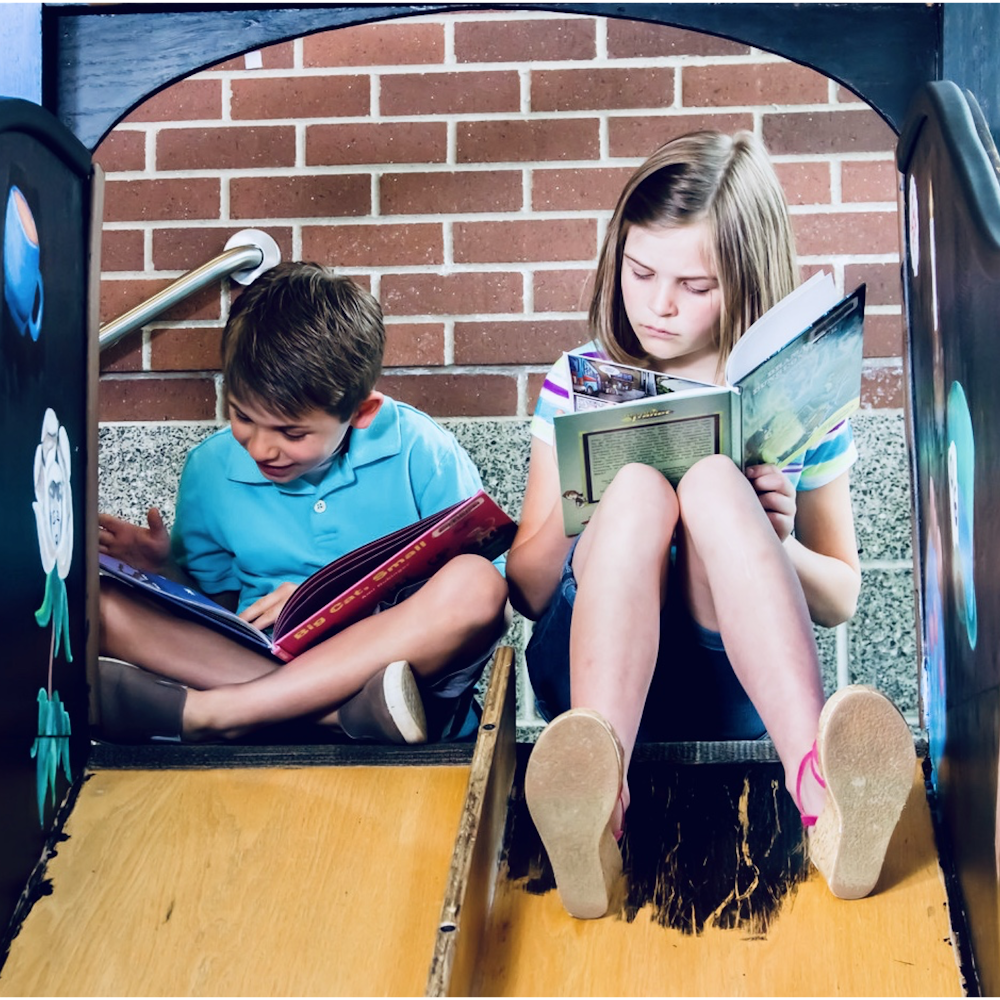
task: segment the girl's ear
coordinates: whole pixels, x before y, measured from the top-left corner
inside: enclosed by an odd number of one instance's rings
[[[359,429],[364,429],[372,423],[382,406],[384,399],[384,394],[373,390],[369,395],[359,406],[349,422],[350,426]]]

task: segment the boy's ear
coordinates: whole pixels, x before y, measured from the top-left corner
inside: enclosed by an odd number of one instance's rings
[[[359,406],[349,422],[352,427],[359,429],[367,428],[374,420],[384,402],[384,394],[373,390],[369,395]]]

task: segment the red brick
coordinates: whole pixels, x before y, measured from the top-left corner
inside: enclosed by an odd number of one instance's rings
[[[156,139],[156,167],[159,171],[205,169],[230,169],[293,166],[295,161],[295,143],[294,128],[290,126],[233,126],[235,127],[162,129]]]
[[[150,338],[151,358],[150,368],[155,371],[219,371],[221,366],[221,327],[208,328],[182,328],[152,329]]]
[[[472,374],[397,375],[390,372],[383,375],[376,387],[394,398],[411,404],[436,417],[515,415],[517,411],[517,377],[504,375]]]
[[[171,283],[171,279],[142,279],[110,280],[104,279],[100,287],[100,323],[105,324],[117,318],[148,299]],[[220,288],[216,284],[204,288],[159,315],[157,320],[219,319],[221,314]]]
[[[554,219],[501,222],[470,222],[456,223],[453,228],[454,259],[458,262],[504,262],[582,260],[592,260],[597,254],[597,234],[596,221],[589,219]]]
[[[233,119],[296,119],[324,117],[366,116],[370,110],[370,79],[366,76],[357,75],[343,76],[332,75],[282,78],[233,79],[232,83],[231,114]]]
[[[519,321],[459,322],[455,324],[454,343],[456,364],[552,364],[562,351],[570,350],[589,340],[587,320],[545,320]]]
[[[795,215],[792,219],[798,253],[802,255],[848,254],[878,254],[898,252],[897,216],[895,212],[845,213],[832,212],[823,214]]]
[[[144,170],[146,165],[146,132],[121,129],[116,128],[107,135],[94,151],[93,158],[106,172]]]
[[[111,421],[212,420],[216,415],[216,392],[214,379],[210,378],[140,378],[101,379],[99,386],[98,398],[99,421]]]
[[[133,331],[125,336],[115,344],[100,351],[99,359],[101,372],[132,372],[141,371],[143,366],[143,350],[142,337],[140,331]]]
[[[672,68],[637,67],[633,68],[605,68],[534,70],[531,77],[531,110],[539,111],[607,110],[633,108],[668,108],[673,102],[675,72]]]
[[[444,326],[440,323],[386,323],[386,348],[384,360],[384,367],[403,366],[439,366],[444,364]]]
[[[390,116],[428,114],[468,114],[518,112],[520,105],[520,81],[517,73],[513,71],[430,72],[419,74],[386,74],[381,77],[380,109],[382,114]]]
[[[878,314],[876,315],[866,315],[864,331],[864,357],[880,358],[902,356],[904,342],[902,316],[898,314],[890,315]]]
[[[101,250],[101,271],[142,271],[144,267],[144,233],[139,230],[106,230],[102,231]]]
[[[628,19],[609,18],[607,22],[607,51],[610,58],[637,58],[686,55],[711,56],[746,55],[751,51],[748,45],[700,32]]]
[[[527,403],[527,414],[533,414],[547,372],[537,372],[535,373],[529,373],[527,381],[527,391],[526,395]]]
[[[610,168],[579,168],[537,169],[532,172],[531,207],[536,211],[613,210],[624,185],[634,171],[633,167]]]
[[[306,67],[388,66],[442,63],[444,56],[444,25],[431,23],[416,23],[406,20],[353,26],[321,32],[303,38],[303,62]]]
[[[300,218],[358,216],[368,215],[371,211],[371,181],[367,174],[343,175],[300,175],[289,177],[263,177],[233,178],[230,182],[230,216],[235,219],[258,218]]]
[[[273,44],[254,51],[260,55],[262,69],[281,69],[292,68],[294,64],[294,43],[290,41]],[[210,68],[214,71],[243,71],[247,70],[246,57],[247,53],[240,55],[224,61]]]
[[[127,122],[151,122],[205,120],[220,119],[222,112],[222,81],[217,79],[183,79],[158,92],[131,111],[122,121]]]
[[[866,152],[892,152],[895,147],[895,133],[875,112],[869,109],[825,111],[813,111],[764,114],[762,132],[764,141],[771,154],[820,154]]]
[[[222,253],[228,240],[240,230],[236,226],[229,224],[225,227],[189,227],[153,230],[152,257],[153,269],[160,271],[189,270],[200,266]],[[282,261],[292,257],[292,234],[290,228],[268,227],[267,232],[278,243]]]
[[[596,21],[583,17],[571,19],[552,19],[521,21],[458,22],[454,26],[454,49],[456,61],[460,63],[487,62],[505,62],[568,61],[594,58],[596,54]]]
[[[901,305],[902,300],[901,276],[899,263],[864,263],[845,265],[845,290],[850,291],[863,282],[867,284],[866,301],[867,305]]]
[[[462,122],[457,125],[457,159],[459,163],[478,162],[511,162],[597,159],[600,155],[598,119],[568,119],[496,120]]]
[[[515,313],[523,309],[523,287],[521,275],[511,272],[457,272],[450,274],[388,274],[382,277],[380,299],[386,315],[460,315],[473,311],[477,313]]]
[[[349,165],[367,163],[434,163],[445,162],[447,155],[447,125],[442,122],[392,122],[311,125],[306,127],[306,164],[311,165]]]
[[[808,161],[793,163],[775,163],[775,171],[784,190],[789,205],[829,204],[831,200],[831,167],[829,162]]]
[[[902,365],[886,367],[866,367],[862,376],[861,405],[863,409],[901,409],[904,405],[904,387]]]
[[[666,141],[694,131],[715,130],[730,134],[740,130],[752,130],[754,126],[753,115],[749,113],[706,113],[671,115],[652,115],[613,117],[609,119],[608,126],[610,155],[616,157],[646,157]]]
[[[572,270],[537,270],[533,276],[533,305],[535,313],[556,312],[587,312],[593,293],[593,271],[589,269],[574,269]]]
[[[521,171],[463,171],[450,172],[382,174],[379,183],[380,187],[379,206],[382,215],[406,214],[434,214],[519,211],[523,203]]]
[[[832,274],[834,270],[834,265],[832,261],[804,264],[799,264],[799,277],[800,283],[804,283],[815,274],[819,272],[824,271]],[[848,285],[848,290],[853,290],[853,286]]]
[[[188,220],[218,219],[220,213],[220,181],[213,178],[180,179],[108,180],[105,189],[105,205],[104,216],[106,221]]]
[[[304,226],[302,232],[302,252],[304,259],[319,261],[342,267],[382,267],[442,264],[443,260],[443,231],[439,224],[418,223],[412,224],[319,226]]]
[[[899,177],[894,161],[890,160],[875,161],[841,162],[841,197],[844,202],[897,202]]]
[[[687,107],[710,106],[733,106],[814,103],[826,102],[828,90],[826,77],[812,70],[794,63],[762,63],[697,66],[685,66],[682,71],[682,102]]]

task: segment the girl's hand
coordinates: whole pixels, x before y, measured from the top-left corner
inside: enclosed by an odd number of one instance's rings
[[[792,533],[796,514],[796,494],[791,482],[777,466],[769,465],[750,466],[746,471],[746,475],[757,494],[762,506],[780,541],[784,542]]]
[[[147,512],[148,527],[142,527],[107,514],[99,514],[99,552],[120,560],[143,572],[161,573],[168,561],[170,552],[170,538],[158,509],[154,507]]]
[[[274,624],[285,604],[298,585],[287,582],[283,582],[273,592],[259,599],[245,609],[239,616],[259,629],[264,629]]]

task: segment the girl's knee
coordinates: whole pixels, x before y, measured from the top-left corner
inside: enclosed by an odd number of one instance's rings
[[[630,463],[623,466],[616,474],[602,496],[601,506],[605,508],[622,503],[633,507],[638,506],[657,509],[668,515],[677,510],[677,497],[673,487],[663,474],[653,467],[639,463]]]
[[[699,510],[710,509],[733,498],[750,489],[748,481],[737,465],[727,455],[717,454],[699,460],[685,473],[678,485],[677,494],[682,510],[686,511],[690,509]]]

